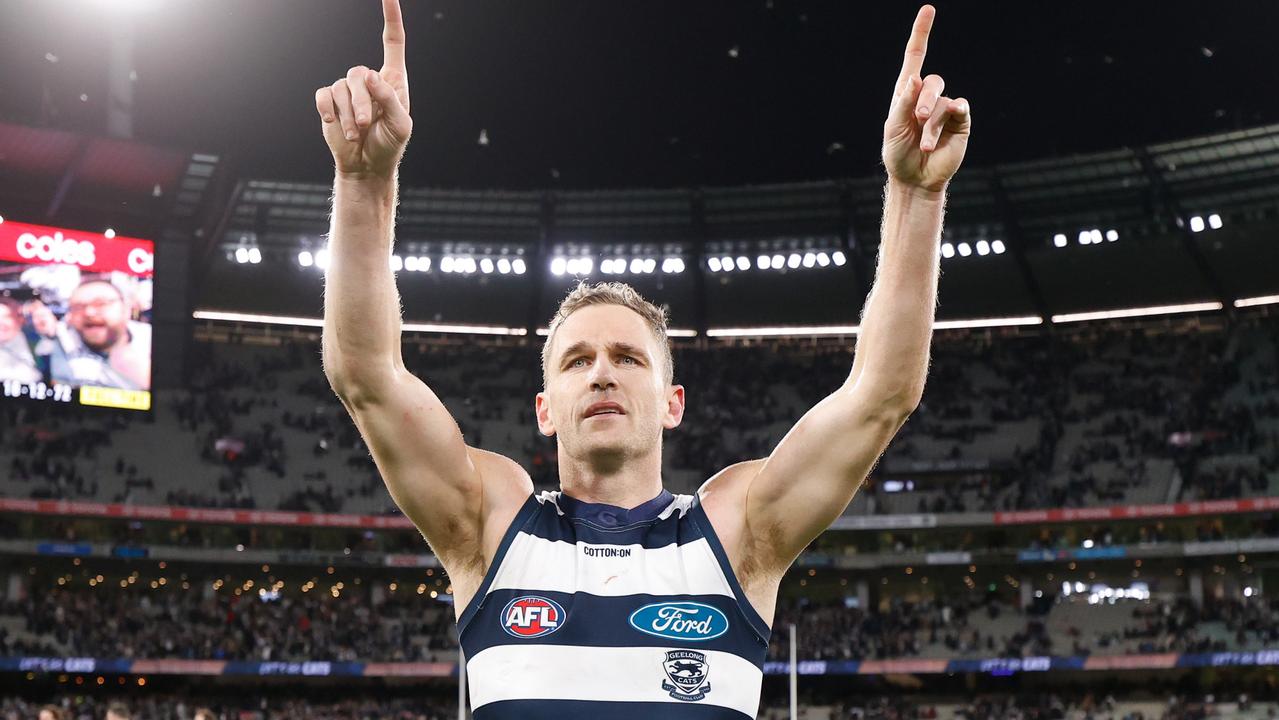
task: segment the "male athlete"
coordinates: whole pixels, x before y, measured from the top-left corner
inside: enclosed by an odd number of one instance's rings
[[[336,169],[322,356],[327,377],[367,441],[393,499],[424,535],[451,578],[475,717],[481,720],[608,718],[753,718],[757,713],[765,652],[780,579],[804,547],[841,514],[885,447],[920,401],[925,382],[939,271],[939,243],[945,192],[965,153],[970,127],[968,102],[944,97],[941,77],[919,78],[935,10],[924,5],[915,21],[884,128],[883,157],[888,176],[877,282],[867,302],[849,379],[802,417],[768,457],[724,468],[690,497],[664,491],[661,476],[662,430],[680,425],[685,405],[685,388],[675,385],[664,314],[624,284],[578,285],[553,317],[543,352],[544,389],[534,398],[538,430],[557,439],[561,491],[535,495],[528,473],[511,459],[466,445],[457,425],[435,394],[402,364],[399,303],[390,264],[398,164],[412,130],[405,60],[405,33],[398,0],[383,0],[385,60],[380,72],[353,66],[344,78],[316,92],[316,105]]]

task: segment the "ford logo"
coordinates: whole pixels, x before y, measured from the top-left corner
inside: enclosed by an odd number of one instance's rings
[[[629,621],[632,627],[644,633],[668,639],[702,641],[719,637],[727,632],[729,624],[727,617],[718,609],[709,605],[692,602],[667,602],[647,605],[640,608],[631,614]]]

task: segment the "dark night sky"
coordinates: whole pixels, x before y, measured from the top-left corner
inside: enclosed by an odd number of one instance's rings
[[[584,188],[745,184],[866,175],[876,172],[880,127],[917,3],[780,0],[733,2],[557,0],[404,0],[415,128],[403,175],[406,183],[447,187]],[[940,2],[926,70],[944,75],[951,96],[966,95],[974,108],[975,129],[968,164],[989,164],[1100,150],[1278,122],[1279,2],[1115,2],[1066,3]],[[332,170],[313,105],[313,90],[334,80],[353,64],[381,65],[379,0],[155,0],[161,7],[137,15],[135,133],[138,140],[234,156],[248,177],[326,182]],[[0,117],[12,122],[103,133],[109,0],[0,0]],[[492,142],[484,148],[476,142],[483,128]]]

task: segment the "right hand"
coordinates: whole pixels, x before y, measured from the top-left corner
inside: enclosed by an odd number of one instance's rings
[[[345,77],[315,93],[317,111],[323,122],[323,134],[333,156],[337,172],[342,175],[389,178],[393,176],[411,134],[412,125],[405,58],[405,34],[399,0],[383,0],[384,24],[384,65],[379,73],[361,65],[352,67]]]

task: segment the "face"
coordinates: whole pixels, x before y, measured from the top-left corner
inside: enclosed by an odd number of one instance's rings
[[[547,388],[536,396],[536,410],[539,429],[544,435],[557,437],[562,452],[599,467],[617,467],[632,458],[642,457],[660,448],[662,430],[679,426],[684,410],[684,387],[666,384],[662,350],[645,321],[637,313],[623,306],[594,304],[576,311],[559,326],[549,354]],[[600,402],[617,403],[622,412],[587,417],[588,408]]]
[[[100,352],[108,350],[126,336],[128,316],[125,305],[118,292],[106,283],[94,282],[79,286],[72,294],[68,304],[67,321],[80,335],[89,347]]]
[[[47,710],[41,710],[38,715],[38,720],[55,720],[54,714]]]
[[[8,341],[17,335],[20,329],[20,318],[16,317],[11,309],[8,305],[0,304],[0,344]]]

